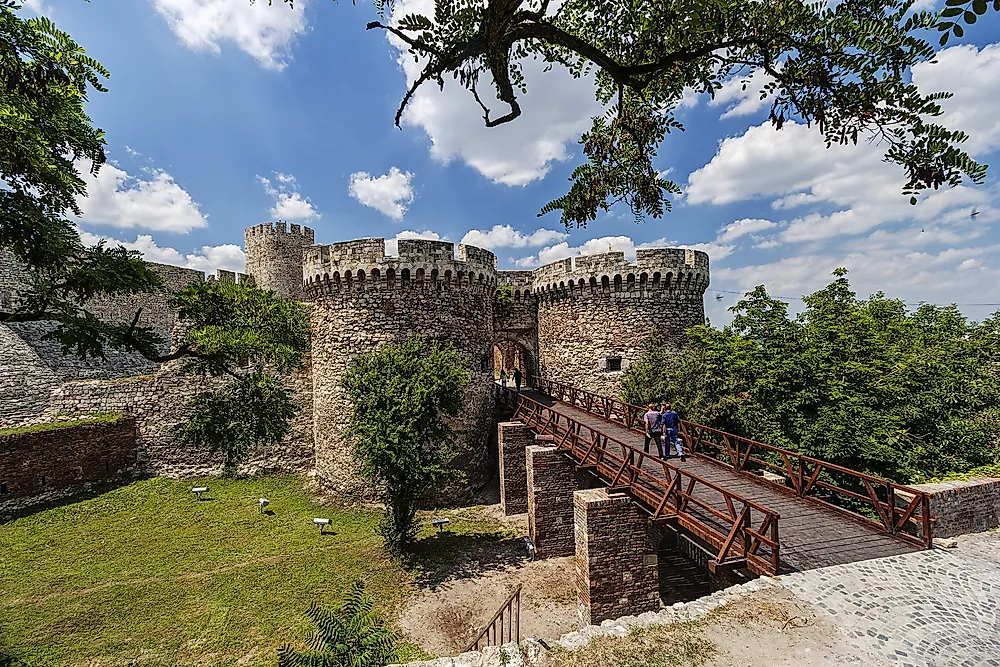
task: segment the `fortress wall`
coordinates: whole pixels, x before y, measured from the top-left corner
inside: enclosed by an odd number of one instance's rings
[[[538,301],[538,332],[541,372],[545,376],[609,396],[618,396],[622,373],[640,356],[644,342],[656,329],[665,334],[668,344],[678,350],[686,343],[685,329],[704,322],[704,293],[709,283],[708,256],[703,252],[681,249],[638,250],[636,264],[627,263],[620,252],[572,258],[536,269],[534,294]],[[614,368],[615,360],[620,360],[620,369]]]
[[[383,239],[364,239],[308,249],[305,256],[306,296],[312,300],[315,455],[317,473],[325,483],[342,492],[365,494],[369,491],[357,477],[346,432],[352,407],[340,381],[353,359],[389,342],[400,342],[418,334],[425,339],[454,344],[470,377],[462,412],[452,420],[459,452],[453,464],[466,474],[465,490],[475,489],[488,481],[494,393],[492,372],[493,312],[496,284],[494,262],[483,250],[459,247],[459,255],[471,261],[456,260],[452,243],[417,240],[399,240],[399,257],[385,256]]]
[[[303,251],[314,243],[314,229],[293,224],[286,228],[285,222],[259,224],[245,229],[246,273],[253,277],[257,285],[265,289],[272,290],[282,297],[303,300],[302,282]]]

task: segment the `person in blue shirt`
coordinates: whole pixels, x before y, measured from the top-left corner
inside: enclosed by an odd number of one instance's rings
[[[672,411],[671,405],[668,403],[661,406],[661,410],[659,415],[664,437],[668,458],[670,457],[671,449],[671,444],[676,452],[681,461],[686,461],[686,456],[678,441],[679,417],[676,412]]]

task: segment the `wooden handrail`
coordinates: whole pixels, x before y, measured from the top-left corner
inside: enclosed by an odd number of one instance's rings
[[[520,645],[520,594],[523,586],[519,584],[514,590],[488,623],[484,625],[482,629],[476,637],[466,648],[463,652],[478,651],[481,647],[502,645],[513,641]],[[503,620],[506,614],[508,621],[505,628]]]
[[[819,459],[686,420],[679,420],[679,435],[693,455],[710,459],[740,472],[765,468],[783,476],[790,482],[795,495],[817,502],[858,519],[881,526],[884,531],[928,548],[933,546],[933,524],[929,509],[929,495],[923,491]],[[643,432],[640,423],[645,408],[627,403],[553,380],[532,376],[528,380],[528,386],[542,393],[638,432]],[[823,491],[833,498],[868,506],[878,519],[818,497],[817,491]],[[836,484],[839,475],[841,484],[854,482],[857,491]],[[896,498],[901,495],[911,497],[899,505]],[[780,488],[788,488],[764,478],[759,479]],[[764,459],[765,453],[771,455],[772,460]],[[825,472],[827,479],[819,478]]]
[[[511,390],[498,388],[500,399],[516,407],[512,419],[522,421],[538,433],[552,435],[556,448],[571,457],[577,465],[594,473],[613,489],[626,492],[656,522],[674,523],[718,551],[712,564],[713,568],[745,566],[759,574],[776,574],[780,566],[780,548],[778,534],[779,514],[757,503],[619,440],[598,429],[573,419],[568,415]],[[653,474],[646,466],[653,466],[659,474]]]

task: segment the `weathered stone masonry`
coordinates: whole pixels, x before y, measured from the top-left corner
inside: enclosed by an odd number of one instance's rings
[[[574,518],[573,495],[579,486],[574,462],[550,444],[538,444],[527,448],[526,453],[529,535],[535,548],[537,559],[567,556],[574,554],[575,545],[572,527]]]
[[[975,478],[967,481],[949,481],[914,485],[914,488],[930,494],[930,514],[934,522],[933,530],[935,538],[948,538],[970,533],[980,532],[1000,527],[1000,479],[986,478]],[[895,495],[897,504],[905,508],[912,499],[912,495],[898,490]]]
[[[500,499],[503,512],[507,516],[528,512],[528,506],[525,457],[527,447],[534,442],[534,435],[522,422],[500,422],[498,426],[498,453],[500,477]]]
[[[351,412],[350,400],[339,382],[354,358],[372,351],[383,343],[403,341],[415,335],[454,345],[470,377],[461,413],[452,422],[459,454],[453,464],[466,475],[466,486],[475,489],[486,483],[490,475],[488,451],[495,397],[492,371],[493,331],[493,305],[497,283],[494,254],[477,248],[459,245],[457,259],[452,243],[421,240],[399,240],[398,257],[386,256],[382,237],[311,247],[306,251],[303,268],[307,298],[312,302],[314,402],[316,472],[325,483],[338,491],[363,493],[367,491],[357,478],[346,431]]]
[[[293,224],[287,229],[285,222],[259,224],[245,229],[246,272],[251,275],[260,287],[274,291],[283,298],[303,299],[303,286],[302,265],[304,249],[314,244],[314,229]]]
[[[686,341],[684,331],[689,327],[704,323],[704,293],[709,284],[709,257],[703,252],[686,249],[637,249],[635,264],[627,263],[622,252],[577,257],[541,267],[534,272],[534,292],[538,302],[538,337],[541,375],[609,396],[618,396],[622,372],[639,357],[645,341],[655,328],[665,334],[668,343],[678,350]]]

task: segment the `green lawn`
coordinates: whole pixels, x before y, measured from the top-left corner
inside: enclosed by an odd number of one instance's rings
[[[388,617],[394,619],[419,576],[427,580],[452,556],[434,547],[443,538],[426,529],[419,551],[430,570],[405,569],[388,557],[375,530],[379,513],[373,509],[321,506],[308,497],[301,478],[291,476],[244,480],[146,480],[0,524],[0,645],[33,667],[45,665],[275,665],[275,648],[284,643],[303,645],[310,629],[302,614],[313,599],[334,605],[355,577],[363,576],[371,593]],[[471,509],[453,513],[448,544],[503,539],[506,535]],[[190,488],[201,483],[210,487],[209,500],[195,503]],[[329,534],[321,537],[311,520],[316,516],[330,518]],[[271,514],[259,514],[258,497],[269,498]]]

